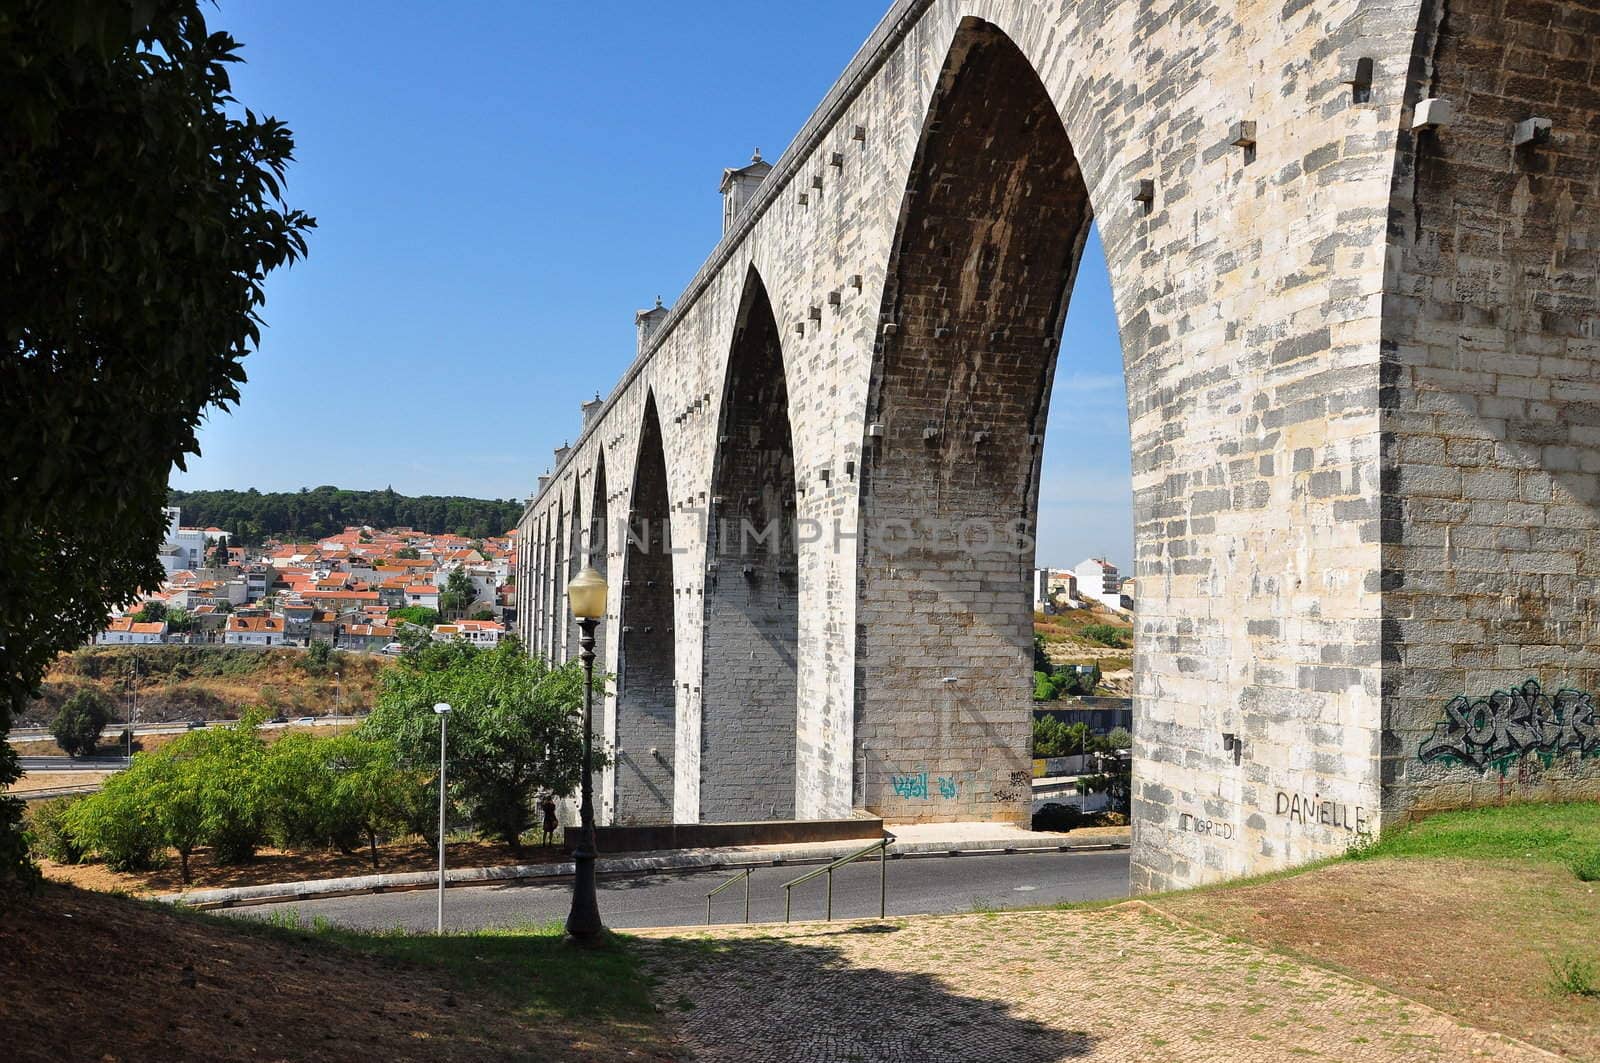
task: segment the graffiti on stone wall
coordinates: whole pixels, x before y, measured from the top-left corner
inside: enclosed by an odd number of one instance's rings
[[[1225,821],[1220,821],[1199,817],[1187,812],[1181,812],[1179,818],[1179,829],[1217,837],[1226,840],[1231,840],[1235,835],[1234,825]]]
[[[1276,795],[1275,811],[1277,815],[1302,826],[1322,826],[1342,829],[1350,833],[1363,835],[1371,833],[1369,811],[1362,806],[1337,802],[1318,793],[1307,794],[1297,793],[1292,794],[1279,790]]]
[[[891,786],[898,797],[909,799],[930,799],[930,792],[944,800],[955,800],[960,794],[960,780],[953,776],[936,777],[934,790],[930,791],[928,774],[925,770],[913,773],[891,775]]]
[[[1518,760],[1532,753],[1548,758],[1573,750],[1584,756],[1600,755],[1600,722],[1590,693],[1564,688],[1553,696],[1543,693],[1537,680],[1530,679],[1512,691],[1497,691],[1485,698],[1454,697],[1445,707],[1445,719],[1436,725],[1432,735],[1421,743],[1417,756],[1424,762],[1460,763],[1482,771],[1492,768],[1505,772]]]

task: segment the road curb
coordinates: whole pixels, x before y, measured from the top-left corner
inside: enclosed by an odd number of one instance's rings
[[[429,871],[270,884],[159,895],[154,899],[199,910],[240,907],[437,888],[438,873]],[[600,874],[607,877],[661,871],[741,870],[748,868],[825,864],[860,847],[846,844],[827,850],[780,850],[768,853],[732,852],[678,853],[666,856],[602,856]],[[1079,853],[1105,852],[1129,849],[1124,841],[1026,846],[1009,839],[962,843],[900,842],[888,853],[889,859],[930,858],[1058,852]],[[509,865],[448,869],[445,886],[452,888],[537,879],[558,880],[572,876],[574,866],[570,861],[555,864]]]

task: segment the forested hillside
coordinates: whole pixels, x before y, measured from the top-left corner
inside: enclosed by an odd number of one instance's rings
[[[253,545],[266,538],[306,541],[337,533],[352,525],[368,525],[378,528],[405,526],[432,533],[450,533],[476,538],[501,535],[513,526],[523,510],[520,502],[448,496],[407,497],[392,490],[360,491],[321,486],[296,492],[262,492],[255,490],[170,491],[170,505],[181,507],[183,525],[193,527],[217,526],[229,532],[237,545]]]

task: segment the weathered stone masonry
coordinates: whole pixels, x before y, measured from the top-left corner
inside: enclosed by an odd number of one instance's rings
[[[900,819],[1026,818],[1028,543],[1051,374],[1074,353],[1054,350],[1090,216],[1100,227],[1122,337],[1132,426],[1138,586],[1134,885],[1141,890],[1218,879],[1326,854],[1409,809],[1526,794],[1600,793],[1600,749],[1589,700],[1600,673],[1593,645],[1600,459],[1600,313],[1597,309],[1597,0],[1303,0],[1206,4],[1144,0],[901,0],[742,209],[676,306],[640,315],[641,353],[526,510],[532,571],[519,573],[524,633],[558,660],[567,653],[563,594],[574,514],[595,514],[593,470],[604,455],[611,515],[640,515],[641,455],[659,453],[671,543],[671,641],[641,642],[637,584],[614,578],[604,666],[619,679],[603,718],[626,757],[605,781],[602,815],[701,818],[754,814],[841,816],[860,806]],[[720,427],[748,404],[737,375],[754,276],[772,310],[790,441],[795,515],[792,662],[782,639],[739,643],[738,633],[778,632],[784,598],[721,600],[745,579],[710,533],[733,435]],[[627,657],[670,654],[672,698],[635,711]],[[672,736],[671,753],[637,772],[640,718]],[[974,514],[1016,527],[987,550],[955,538]],[[718,766],[734,733],[761,770],[739,780]],[[1422,99],[1449,100],[1454,114],[1435,129],[1413,132]],[[741,699],[758,706],[759,727],[722,730]],[[1532,143],[1514,147],[1519,122],[1549,119]],[[613,574],[623,567],[623,536],[603,547]],[[783,483],[781,456],[756,479]],[[741,804],[727,783],[763,787]],[[870,534],[881,518],[907,541]],[[793,736],[773,728],[792,710]]]

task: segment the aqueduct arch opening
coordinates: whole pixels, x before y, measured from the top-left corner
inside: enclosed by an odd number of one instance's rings
[[[623,562],[615,723],[614,807],[617,824],[670,822],[673,814],[676,725],[674,582],[670,518],[671,509],[661,427],[653,394],[646,398],[639,438]]]
[[[609,577],[609,510],[604,452],[600,451],[597,457],[592,479],[586,562],[604,578]],[[612,617],[606,617],[595,627],[595,668],[598,673],[606,669],[608,634],[612,625]]]
[[[970,18],[961,25],[934,93],[905,194],[884,295],[881,333],[868,394],[861,480],[861,593],[857,616],[856,770],[864,806],[888,817],[1029,819],[1029,756],[1032,698],[1032,615],[1030,587],[1040,464],[1050,390],[1068,295],[1092,217],[1087,188],[1057,110],[1028,60],[997,27]]]
[[[738,821],[793,817],[797,695],[796,656],[799,628],[798,562],[795,531],[796,479],[787,390],[780,335],[765,285],[753,266],[747,274],[727,367],[712,475],[704,601],[704,672],[701,733],[700,815],[704,821]]]
[[[588,529],[583,519],[582,506],[583,483],[581,475],[574,480],[573,488],[572,511],[569,519],[567,563],[560,576],[563,588],[563,601],[565,602],[564,587],[583,570],[585,554],[585,541]],[[576,660],[579,650],[580,628],[568,608],[564,614],[564,637],[565,645],[564,660]]]

